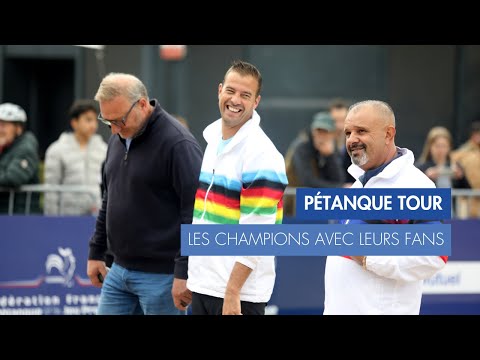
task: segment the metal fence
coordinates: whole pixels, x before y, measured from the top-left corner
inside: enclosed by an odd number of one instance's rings
[[[33,185],[24,185],[16,188],[12,188],[0,187],[0,192],[9,192],[8,215],[13,215],[14,212],[15,196],[18,193],[26,193],[25,210],[25,215],[30,215],[32,193],[40,193],[55,192],[60,194],[63,193],[82,193],[87,194],[91,196],[93,201],[95,201],[95,195],[92,191],[92,187],[84,185],[61,185],[39,184]]]

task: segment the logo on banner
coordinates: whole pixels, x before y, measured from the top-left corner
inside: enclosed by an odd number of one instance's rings
[[[54,284],[61,285],[70,289],[76,285],[87,287],[93,286],[88,278],[83,278],[77,274],[75,274],[76,266],[76,259],[71,248],[69,247],[57,247],[57,253],[48,254],[45,261],[45,273],[34,279],[5,281],[0,281],[0,288],[38,288],[44,284]]]
[[[48,255],[45,264],[47,274],[52,274],[45,277],[45,282],[51,284],[61,284],[67,287],[72,287],[74,284],[73,278],[76,266],[76,262],[71,248],[64,248],[58,247],[58,254],[53,253]]]

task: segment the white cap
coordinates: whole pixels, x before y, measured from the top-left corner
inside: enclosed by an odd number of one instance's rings
[[[27,120],[26,111],[25,113],[24,109],[17,105],[12,103],[2,103],[4,104],[0,104],[0,120],[2,121],[19,122],[25,123]]]

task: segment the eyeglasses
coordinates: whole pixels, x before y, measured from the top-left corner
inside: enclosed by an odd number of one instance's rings
[[[121,127],[120,123],[124,125],[122,126],[125,126],[126,120],[128,116],[134,107],[140,100],[140,98],[133,103],[128,111],[123,117],[121,120],[108,120],[103,118],[101,113],[100,112],[97,118],[97,119],[103,123],[109,126],[114,125]]]

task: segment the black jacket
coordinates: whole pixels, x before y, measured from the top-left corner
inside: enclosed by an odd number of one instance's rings
[[[471,187],[467,179],[464,174],[463,178],[457,179],[452,178],[452,188],[456,189],[459,188],[471,188]],[[416,164],[416,167],[425,173],[427,169],[428,169],[437,165],[430,159],[425,162],[421,163],[420,162]],[[450,167],[450,161],[447,161],[446,166]],[[465,172],[462,167],[462,172],[465,173]],[[461,167],[458,163],[457,166]]]
[[[314,148],[312,136],[310,134],[308,141],[302,142],[296,148],[292,158],[292,170],[287,174],[290,186],[305,187],[323,188],[342,187],[345,180],[340,158],[336,152],[331,155],[327,156],[321,154]]]
[[[31,132],[27,131],[15,139],[11,145],[0,153],[0,187],[15,189],[21,185],[34,184],[39,184],[39,167],[38,142],[35,136]],[[26,215],[26,193],[15,192],[14,204],[13,213]],[[39,193],[31,193],[30,214],[36,214],[41,213],[39,205]],[[0,192],[0,213],[7,213],[9,206],[9,192]]]
[[[192,220],[195,193],[197,188],[202,159],[202,151],[194,136],[176,120],[161,108],[156,99],[150,102],[155,108],[143,132],[133,139],[127,152],[125,142],[118,134],[110,137],[105,163],[104,182],[105,190],[102,206],[97,219],[95,232],[90,241],[89,259],[104,260],[108,240],[108,248],[114,256],[114,261],[127,269],[148,272],[174,274],[178,278],[187,279],[188,258],[180,256],[180,223],[190,224]]]

